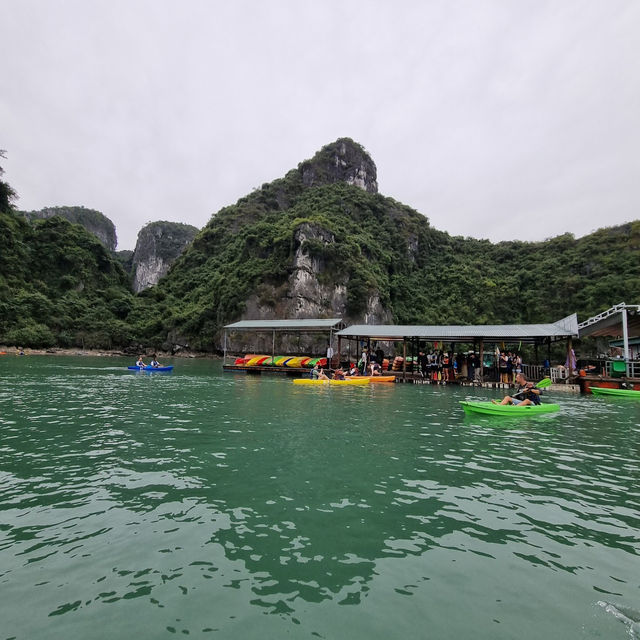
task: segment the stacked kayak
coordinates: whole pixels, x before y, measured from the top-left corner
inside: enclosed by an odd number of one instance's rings
[[[371,381],[366,377],[360,377],[358,378],[354,378],[339,380],[306,379],[302,378],[293,380],[293,383],[299,385],[322,386],[355,386],[368,385]]]
[[[251,367],[273,367],[304,368],[312,368],[316,363],[320,367],[327,367],[327,359],[318,357],[314,358],[307,356],[278,356],[256,355],[251,354],[241,358],[237,358],[233,364]]]
[[[477,414],[520,417],[541,414],[554,413],[560,410],[560,406],[556,404],[524,405],[501,405],[490,402],[482,401],[460,401],[463,409],[467,414]]]
[[[591,394],[598,396],[609,396],[628,397],[632,397],[640,399],[640,390],[636,390],[615,388],[608,388],[590,387]]]
[[[134,366],[128,366],[128,370],[146,371],[157,372],[165,372],[173,370],[173,366],[168,366],[152,367],[148,365],[144,367]]]

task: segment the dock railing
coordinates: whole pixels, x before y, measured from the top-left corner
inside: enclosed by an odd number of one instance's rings
[[[522,364],[522,370],[527,379],[536,381],[542,379],[545,375],[545,369],[542,365],[538,365]]]
[[[630,360],[626,362],[627,370],[626,377],[636,378],[640,378],[640,360]],[[604,364],[605,375],[609,377],[620,377],[620,372],[614,370],[614,365],[620,363],[624,363],[624,360],[607,360]]]

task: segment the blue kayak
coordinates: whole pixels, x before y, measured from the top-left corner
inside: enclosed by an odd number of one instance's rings
[[[148,365],[144,367],[134,366],[128,366],[128,370],[132,370],[158,372],[162,372],[171,371],[173,368],[173,366],[168,366],[152,367]]]

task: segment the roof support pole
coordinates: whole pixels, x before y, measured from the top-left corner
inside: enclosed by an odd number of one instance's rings
[[[275,330],[273,331],[272,342],[272,358],[271,362],[273,363],[273,359],[275,354]]]
[[[456,377],[456,368],[455,366],[456,356],[455,352],[456,344],[455,342],[450,342],[450,355],[449,362],[450,366],[449,371],[449,375],[451,376],[451,380],[455,381]]]
[[[406,369],[407,347],[406,338],[407,337],[403,338],[403,382],[406,382]]]
[[[573,369],[575,368],[575,361],[573,352],[572,343],[572,337],[568,337],[567,340],[566,374],[567,378],[571,377],[574,373]],[[551,363],[550,358],[549,361]]]
[[[330,329],[329,338],[329,343],[327,349],[327,367],[329,371],[331,371],[333,362],[334,352],[332,345],[333,335],[332,329]]]
[[[342,367],[341,366],[341,348],[342,350],[341,336],[338,336],[338,346],[337,350],[338,356],[338,368]]]
[[[224,333],[223,352],[223,365],[227,364],[226,363],[227,345],[227,330],[225,329]]]
[[[478,365],[480,374],[479,376],[480,382],[484,382],[484,343],[483,339],[480,339],[479,344],[479,363]]]
[[[629,377],[629,340],[628,333],[627,314],[626,307],[623,307],[621,314],[622,318],[623,340],[623,356],[625,361],[626,369],[626,376]]]

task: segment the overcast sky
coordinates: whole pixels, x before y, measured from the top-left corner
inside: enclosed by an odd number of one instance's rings
[[[62,205],[82,205],[104,212],[116,225],[120,249],[134,249],[139,228],[154,220],[173,220],[203,227],[212,214],[263,184],[281,176],[329,142],[347,135],[363,145],[377,164],[380,191],[426,214],[434,227],[454,234],[481,238],[539,240],[569,231],[580,236],[598,228],[640,218],[640,2],[636,0],[449,0],[439,1],[263,0],[247,1],[183,0],[0,0],[0,149],[7,150],[4,179],[19,193],[18,208],[30,210]]]

